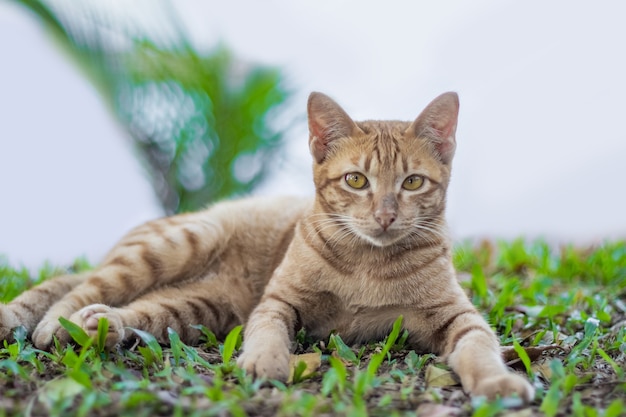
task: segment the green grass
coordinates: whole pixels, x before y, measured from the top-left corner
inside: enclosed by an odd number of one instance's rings
[[[524,408],[509,400],[489,402],[466,397],[447,368],[437,363],[433,355],[421,355],[405,347],[406,334],[401,331],[399,322],[386,340],[364,346],[346,346],[338,335],[312,345],[304,344],[305,334],[298,334],[298,353],[319,352],[322,365],[310,375],[302,362],[296,368],[293,384],[260,383],[243,374],[234,363],[242,340],[239,327],[220,343],[207,328],[200,328],[205,336],[202,346],[189,347],[171,330],[169,347],[159,345],[151,335],[135,330],[139,342],[129,348],[109,353],[103,348],[103,338],[90,339],[69,323],[63,323],[77,341],[73,347],[58,346],[49,353],[34,348],[19,328],[15,334],[16,342],[0,344],[0,415],[130,415],[134,417],[161,415],[252,415],[313,416],[317,415],[378,416],[427,415],[494,416],[498,415],[607,417],[626,416],[626,242],[609,242],[594,248],[552,247],[543,242],[520,241],[458,245],[454,257],[463,286],[500,335],[501,343],[511,349],[505,354],[511,366],[528,375],[538,392],[532,404]],[[15,270],[0,258],[0,299],[6,302],[35,283],[56,273],[49,265],[34,276],[24,269]],[[85,269],[85,262],[78,262],[72,269]],[[106,322],[101,322],[100,335],[106,331]]]

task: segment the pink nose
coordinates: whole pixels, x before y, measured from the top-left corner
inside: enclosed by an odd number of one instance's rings
[[[378,210],[375,214],[375,220],[380,224],[383,229],[384,230],[388,230],[387,229],[396,219],[396,213],[394,212],[383,210]]]

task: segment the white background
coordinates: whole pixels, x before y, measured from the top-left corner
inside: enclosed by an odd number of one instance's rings
[[[312,194],[304,119],[306,96],[313,89],[333,96],[356,119],[384,118],[412,120],[431,99],[446,90],[458,91],[462,102],[448,214],[454,238],[544,237],[554,242],[594,243],[605,239],[623,238],[626,231],[626,203],[623,181],[626,176],[626,134],[622,126],[626,115],[626,24],[626,3],[617,0],[592,3],[580,1],[372,1],[221,1],[181,0],[174,2],[197,48],[208,52],[222,41],[243,61],[282,66],[295,93],[290,111],[302,121],[292,133],[287,149],[287,160],[258,192]],[[47,36],[39,22],[24,9],[0,1],[0,251],[13,265],[39,266],[46,260],[62,265],[83,254],[94,263],[129,228],[141,221],[162,215],[145,174],[133,155],[129,140],[113,120],[94,88]],[[137,0],[133,8],[149,14],[150,2]]]

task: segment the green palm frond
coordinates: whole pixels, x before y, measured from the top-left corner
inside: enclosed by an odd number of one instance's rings
[[[192,47],[168,3],[164,1],[153,2],[146,14],[159,21],[158,25],[148,25],[137,22],[127,23],[102,3],[97,9],[92,2],[16,0],[37,16],[96,86],[116,117],[128,131],[151,178],[155,191],[167,213],[195,210],[214,200],[248,192],[267,175],[270,158],[282,145],[283,132],[273,124],[272,117],[289,97],[278,69],[245,64],[239,61],[223,46],[208,54],[201,54]],[[162,29],[157,32],[150,28],[156,26]]]

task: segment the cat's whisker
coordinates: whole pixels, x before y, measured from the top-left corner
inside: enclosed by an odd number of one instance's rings
[[[324,246],[325,249],[327,243],[331,243],[332,245],[331,250],[335,250],[338,244],[343,241],[346,237],[350,236],[352,241],[356,237],[352,231],[349,226],[345,225],[345,226],[341,228],[328,238]],[[339,233],[340,235],[336,237]],[[347,243],[351,243],[350,241]]]
[[[415,235],[419,237],[424,240],[426,240],[430,243],[435,243],[439,240],[445,238],[445,235],[439,230],[435,228],[424,225],[415,225]]]
[[[441,224],[423,218],[419,218],[413,223],[412,236],[413,236],[425,241],[429,244],[437,244],[439,240],[443,240],[446,238],[445,231],[441,229]]]
[[[323,216],[322,218],[315,220],[311,219],[310,223],[314,225],[329,225],[327,224],[336,225],[343,225],[349,222],[352,219],[348,216]],[[308,219],[309,219],[314,216],[309,216]]]
[[[441,240],[445,239],[445,235],[437,229],[430,228],[422,225],[417,228],[418,229],[416,235],[423,240],[432,245],[438,244]]]
[[[330,236],[324,239],[325,243],[322,249],[323,251],[328,244],[332,244],[331,249],[335,250],[336,246],[348,236],[353,235],[354,233],[350,226],[350,222],[353,218],[346,215],[322,213],[324,214],[311,215],[306,218],[311,219],[310,223],[313,227],[306,236],[307,241],[313,234],[320,234],[329,229],[338,228]],[[313,220],[312,217],[321,217],[317,220]]]
[[[441,225],[435,223],[431,224],[427,223],[428,224],[421,224],[420,226],[423,230],[427,230],[428,231],[440,239],[446,239],[447,235],[445,231],[441,229]]]
[[[311,219],[315,217],[330,218],[353,219],[352,218],[351,216],[337,213],[314,213],[307,216],[306,219]]]
[[[331,248],[334,252],[339,245],[347,247],[350,247],[359,242],[361,238],[358,236],[350,226],[346,225],[346,226],[333,235],[328,241],[331,245],[332,244]],[[338,236],[335,236],[340,233],[342,233]]]
[[[323,219],[319,220],[310,222],[314,226],[309,232],[306,237],[307,241],[311,236],[313,234],[319,234],[328,229],[335,227],[343,228],[346,226],[343,222],[331,219]]]

